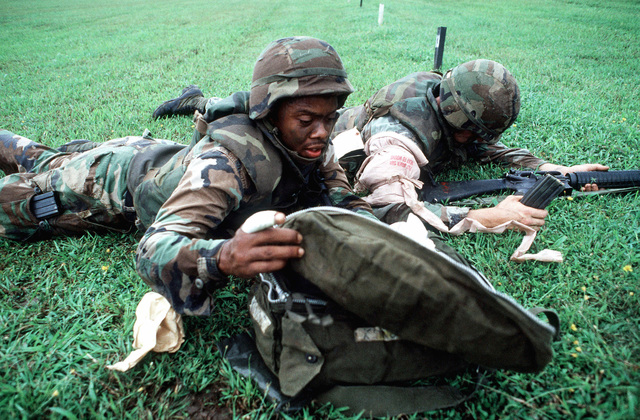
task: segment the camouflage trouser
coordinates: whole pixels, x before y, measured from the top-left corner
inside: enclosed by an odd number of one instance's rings
[[[6,175],[0,182],[0,237],[16,240],[44,239],[54,235],[78,235],[88,231],[101,232],[110,230],[125,231],[132,229],[135,219],[135,209],[126,206],[129,202],[126,179],[127,172],[131,159],[142,148],[158,142],[141,137],[128,137],[112,140],[84,152],[65,152],[42,145],[5,130],[0,130],[0,168]],[[38,219],[33,213],[32,203],[35,196],[53,191],[59,201],[59,215]]]

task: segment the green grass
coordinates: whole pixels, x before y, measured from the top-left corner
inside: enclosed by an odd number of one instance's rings
[[[384,25],[377,25],[378,2],[352,0],[188,1],[117,0],[104,5],[88,0],[3,0],[0,4],[0,127],[55,147],[76,137],[99,141],[150,131],[157,137],[187,142],[193,133],[189,119],[151,120],[152,109],[191,83],[199,84],[206,94],[221,96],[248,89],[254,60],[268,42],[284,35],[311,35],[328,40],[341,54],[356,90],[346,104],[361,104],[374,90],[411,72],[431,69],[436,27],[448,26],[444,68],[475,58],[491,58],[503,63],[519,80],[523,97],[522,112],[515,126],[503,137],[506,144],[529,148],[537,155],[564,165],[598,161],[617,169],[640,169],[640,4],[633,0],[510,0],[438,2],[411,0],[386,2]],[[0,241],[0,413],[9,418],[256,418],[272,418],[276,412],[251,382],[238,376],[221,360],[214,342],[250,327],[246,317],[246,283],[236,282],[218,294],[218,312],[209,319],[185,318],[187,339],[178,354],[150,354],[129,373],[115,373],[104,368],[129,354],[136,305],[148,289],[135,273],[133,259],[137,235],[114,235],[59,239],[28,245]],[[640,416],[640,286],[640,197],[636,194],[555,201],[533,249],[553,248],[565,253],[564,264],[512,263],[507,259],[522,237],[513,231],[497,236],[480,234],[451,238],[449,242],[472,260],[499,288],[527,307],[544,306],[557,310],[562,320],[562,338],[554,344],[555,359],[541,374],[496,373],[472,400],[455,409],[429,413],[432,418],[594,418],[631,419]],[[502,174],[501,167],[474,167],[445,177],[492,177]],[[331,407],[314,407],[298,417],[341,418],[339,411]]]

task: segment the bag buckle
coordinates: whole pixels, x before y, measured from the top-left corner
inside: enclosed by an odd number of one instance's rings
[[[276,278],[272,273],[260,273],[259,277],[262,283],[266,283],[268,287],[267,298],[268,302],[273,303],[285,303],[291,295],[283,289]]]

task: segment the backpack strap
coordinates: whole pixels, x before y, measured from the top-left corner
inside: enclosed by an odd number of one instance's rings
[[[330,403],[337,407],[349,407],[343,414],[354,415],[362,412],[369,416],[393,416],[405,413],[423,412],[453,407],[472,398],[485,380],[487,373],[478,369],[478,374],[474,388],[466,394],[453,386],[437,385],[419,387],[376,385],[335,386],[316,396],[305,391],[294,397],[288,397],[281,392],[278,378],[268,369],[256,347],[253,337],[245,332],[233,337],[225,338],[216,343],[219,351],[232,368],[246,378],[250,378],[265,394],[267,399],[277,405],[277,410],[289,414],[293,414],[308,406],[312,399],[322,403]]]
[[[244,332],[235,336],[224,338],[217,342],[216,345],[223,358],[228,362],[232,369],[239,373],[243,377],[251,379],[263,393],[267,400],[276,404],[276,410],[288,414],[293,414],[300,411],[309,405],[311,400],[311,396],[304,392],[294,397],[290,397],[283,394],[280,389],[279,381],[276,375],[271,372],[264,362],[257,348],[252,334]]]
[[[442,385],[437,385],[417,387],[409,387],[382,385],[361,385],[347,386],[339,385],[313,398],[321,403],[331,402],[335,407],[349,407],[346,411],[341,412],[346,415],[355,415],[362,413],[366,416],[374,417],[385,416],[396,416],[402,414],[424,412],[454,407],[468,400],[473,397],[484,380],[486,373],[479,370],[475,386],[470,392],[465,393],[452,386]]]

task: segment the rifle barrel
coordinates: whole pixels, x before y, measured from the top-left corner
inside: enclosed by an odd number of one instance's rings
[[[640,186],[640,170],[623,170],[619,171],[595,171],[570,173],[566,175],[570,186],[575,189],[578,190],[586,184],[594,183],[598,185],[598,188],[623,188]]]

